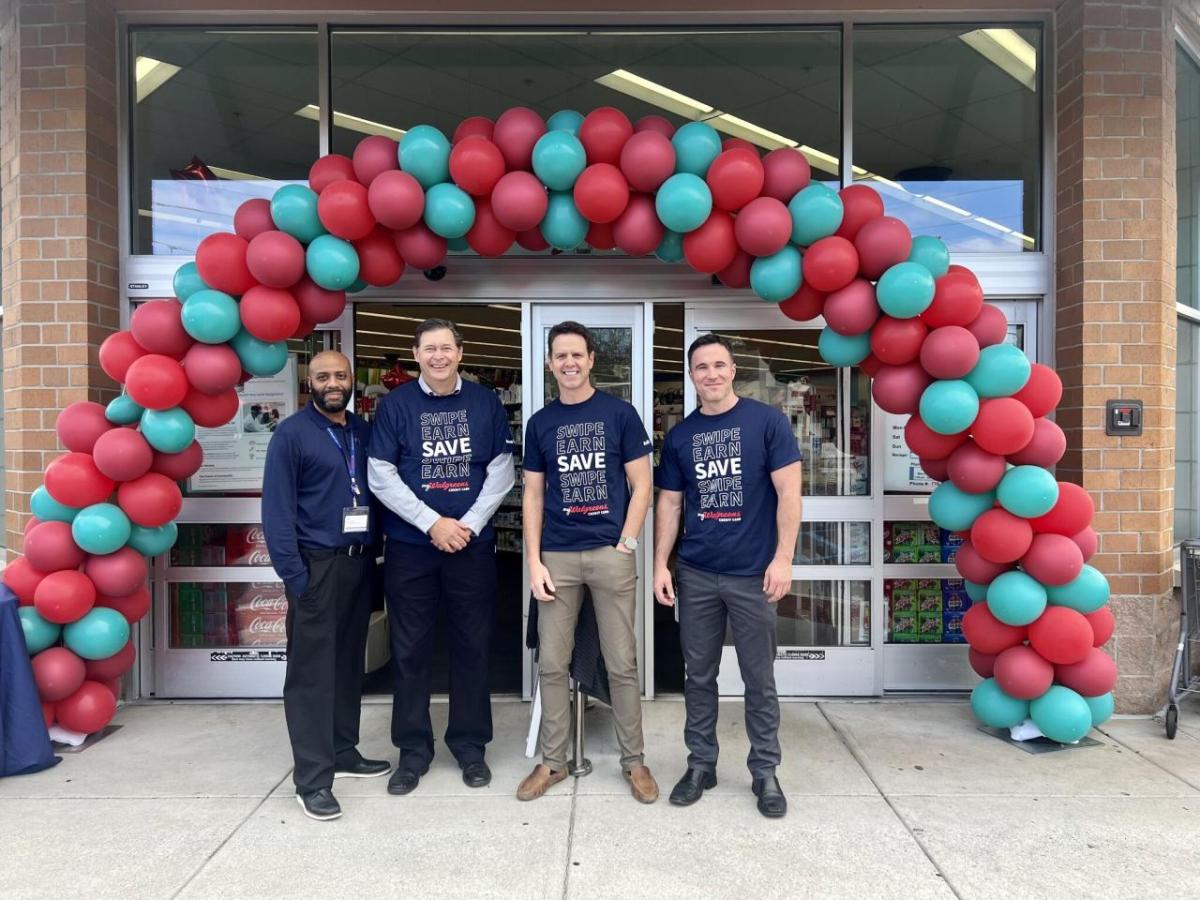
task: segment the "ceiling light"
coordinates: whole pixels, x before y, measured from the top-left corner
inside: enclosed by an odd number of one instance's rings
[[[181,67],[147,56],[137,56],[135,64],[136,100],[138,104],[180,71]]]
[[[333,113],[333,125],[366,134],[381,135],[397,140],[404,136],[405,130],[363,118],[335,111]],[[320,122],[320,107],[314,104],[309,104],[295,112],[296,116]]]
[[[594,80],[599,84],[688,119],[697,120],[717,112],[714,107],[663,86],[623,69],[619,69]]]
[[[1005,28],[991,28],[971,31],[959,36],[962,41],[1031,91],[1036,90],[1036,70],[1037,56],[1036,49],[1013,29]]]

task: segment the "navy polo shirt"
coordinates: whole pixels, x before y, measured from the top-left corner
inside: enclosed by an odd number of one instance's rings
[[[357,543],[373,544],[377,515],[373,509],[369,532],[345,534],[342,530],[343,509],[356,505],[372,505],[367,480],[367,449],[371,432],[370,425],[352,413],[347,412],[347,426],[339,426],[328,419],[310,402],[304,409],[282,421],[269,443],[265,466],[262,497],[262,524],[273,568],[297,597],[302,594],[308,583],[308,569],[299,549],[334,549]],[[355,474],[360,493],[357,500],[352,492],[348,464],[349,450],[353,442]]]

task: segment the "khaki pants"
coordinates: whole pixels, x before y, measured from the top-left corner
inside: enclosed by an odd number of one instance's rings
[[[556,588],[553,601],[539,604],[538,619],[540,685],[543,711],[539,739],[544,764],[556,771],[566,767],[571,720],[570,713],[569,668],[574,647],[575,631],[585,584],[590,590],[597,619],[602,655],[608,671],[616,734],[621,753],[621,764],[624,771],[643,764],[643,740],[635,629],[636,599],[636,556],[606,546],[579,552],[543,552],[542,559]]]

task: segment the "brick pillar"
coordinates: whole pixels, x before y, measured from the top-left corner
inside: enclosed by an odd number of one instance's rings
[[[1083,485],[1096,500],[1095,528],[1100,535],[1100,551],[1091,562],[1109,577],[1117,626],[1109,647],[1121,672],[1116,692],[1117,712],[1152,712],[1163,704],[1178,630],[1178,604],[1172,591],[1175,379],[1175,265],[1176,235],[1173,14],[1170,0],[1067,0],[1057,7],[1057,107],[1058,111],[1056,356],[1065,389],[1057,420],[1067,434],[1069,450],[1058,467],[1058,478]],[[1104,402],[1113,398],[1143,400],[1145,429],[1142,437],[1108,437],[1104,430]]]
[[[79,399],[104,400],[114,395],[114,386],[97,365],[97,347],[118,325],[116,62],[116,23],[108,0],[5,0],[0,7],[0,150],[4,366],[3,377],[6,437],[5,544],[10,553],[20,548],[30,493],[41,483],[44,467],[61,452],[53,427],[58,410]]]

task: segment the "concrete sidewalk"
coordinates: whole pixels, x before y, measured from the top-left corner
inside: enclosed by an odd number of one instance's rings
[[[768,821],[756,812],[744,759],[747,750],[739,703],[722,703],[720,784],[693,808],[672,808],[664,797],[684,769],[683,704],[667,700],[644,705],[648,760],[665,794],[653,807],[635,803],[619,773],[608,710],[589,710],[589,754],[596,771],[530,804],[515,801],[515,786],[533,763],[522,756],[529,707],[515,702],[497,702],[492,787],[470,790],[444,748],[416,792],[406,797],[387,796],[384,779],[338,781],[335,788],[346,815],[332,824],[308,821],[293,798],[287,741],[279,704],[149,704],[119,710],[120,730],[45,773],[0,781],[0,897],[166,898],[586,898],[961,897],[970,898],[1195,897],[1200,890],[1200,706],[1185,707],[1177,740],[1166,741],[1159,721],[1119,719],[1092,734],[1102,745],[1034,756],[978,731],[965,702],[943,701],[784,703],[782,782],[791,802],[788,818]],[[365,705],[361,748],[367,755],[394,758],[388,737],[388,704]],[[445,705],[437,705],[434,729],[444,729]]]

